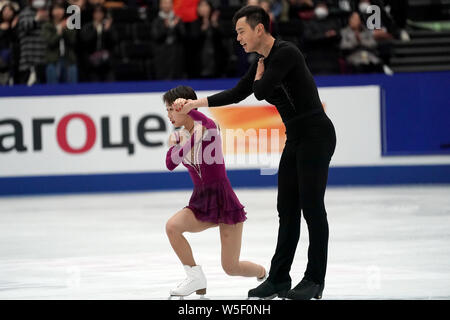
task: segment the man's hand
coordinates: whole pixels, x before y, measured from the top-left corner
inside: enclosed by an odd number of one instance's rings
[[[38,21],[47,21],[49,19],[49,15],[47,10],[45,9],[38,9],[36,13],[35,20]]]
[[[336,31],[333,29],[331,29],[327,31],[326,30],[325,35],[327,37],[333,37],[337,35]]]
[[[264,58],[260,58],[258,61],[258,63],[255,78],[254,80],[256,81],[261,79],[264,73]]]
[[[113,20],[110,18],[109,18],[105,20],[104,25],[105,30],[109,30],[111,27]]]

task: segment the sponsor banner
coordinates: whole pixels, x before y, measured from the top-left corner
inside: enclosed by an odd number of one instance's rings
[[[166,172],[165,161],[168,136],[174,128],[168,120],[165,107],[161,99],[162,93],[125,93],[121,94],[92,94],[16,97],[0,98],[0,177],[153,172]],[[440,163],[442,157],[428,158],[425,162],[409,157],[405,159],[382,159],[381,148],[380,88],[376,86],[360,86],[356,87],[331,87],[318,89],[324,108],[335,125],[338,142],[331,166],[361,166],[403,163],[407,164]],[[253,95],[236,105],[219,108],[200,108],[199,110],[215,120],[220,126],[227,169],[269,169],[268,174],[275,174],[285,139],[284,126],[275,108],[264,101],[257,101]],[[197,91],[200,98],[218,91]],[[185,170],[181,166],[176,170]]]

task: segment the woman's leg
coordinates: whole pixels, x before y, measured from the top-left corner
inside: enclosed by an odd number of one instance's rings
[[[239,261],[241,246],[243,224],[242,222],[234,225],[222,224],[224,223],[219,224],[222,249],[221,260],[223,269],[228,275],[233,276],[255,277],[262,278],[265,274],[265,269],[260,265],[247,261]]]
[[[209,228],[217,226],[217,224],[197,220],[191,209],[184,208],[171,217],[166,224],[166,232],[172,247],[179,258],[183,265],[195,266],[196,264],[189,243],[183,235],[184,232],[200,232]]]

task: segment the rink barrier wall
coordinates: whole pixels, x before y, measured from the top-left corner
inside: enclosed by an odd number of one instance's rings
[[[448,91],[450,87],[450,72],[415,73],[406,73],[393,76],[373,75],[338,76],[316,77],[318,88],[377,85],[381,88],[381,118],[380,125],[382,134],[380,151],[383,157],[449,155],[446,138],[450,136],[450,95]],[[0,177],[0,195],[56,194],[61,193],[96,192],[115,192],[186,189],[193,187],[188,172],[139,172],[134,173],[81,174],[73,175],[49,175]],[[365,186],[419,184],[437,183],[442,184],[450,184],[450,165],[448,160],[444,163],[412,165],[406,162],[393,165],[359,166],[338,166],[330,168],[328,185],[333,186],[356,185]],[[49,96],[87,94],[109,94],[163,92],[179,84],[191,85],[195,90],[220,90],[230,88],[236,83],[236,79],[203,80],[148,82],[140,82],[64,85],[47,85],[0,87],[0,97]],[[272,187],[277,185],[277,175],[265,176],[255,169],[238,170],[228,170],[231,183],[236,187]],[[0,105],[0,119],[2,117]]]
[[[336,87],[376,85],[381,87],[382,91],[381,103],[383,120],[382,124],[383,144],[382,152],[383,156],[415,155],[426,155],[439,154],[450,155],[450,94],[448,90],[450,86],[450,71],[442,72],[400,73],[390,77],[384,74],[362,75],[355,75],[317,76],[315,79],[318,87]],[[0,87],[0,97],[32,96],[86,94],[108,94],[158,92],[164,92],[181,83],[191,86],[196,90],[221,90],[230,88],[235,85],[238,79],[212,79],[210,80],[155,81],[141,82],[103,83],[94,84],[84,83],[73,85],[35,85],[31,87],[20,85],[12,87]]]
[[[100,174],[78,175],[66,175],[27,177],[14,177],[0,178],[0,196],[43,194],[51,194],[103,192],[122,192],[180,190],[192,188],[192,182],[187,172],[154,172],[148,173]],[[330,167],[328,183],[329,186],[376,186],[422,184],[450,184],[450,165],[429,165],[425,166],[389,166],[367,167]],[[273,187],[277,186],[277,175],[260,175],[260,170],[228,170],[228,176],[233,187],[250,188]]]

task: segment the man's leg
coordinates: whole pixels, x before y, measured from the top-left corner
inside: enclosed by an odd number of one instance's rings
[[[290,282],[291,280],[289,273],[299,239],[300,233],[300,227],[301,215],[299,198],[298,193],[298,185],[295,146],[286,144],[280,162],[278,176],[278,186],[277,207],[279,219],[279,226],[276,250],[271,262],[271,266],[268,279],[273,283],[277,283]]]
[[[278,188],[277,207],[279,218],[279,226],[276,250],[271,262],[271,266],[268,279],[256,288],[249,290],[248,297],[255,298],[271,299],[277,296],[284,298],[291,287],[291,280],[289,273],[296,249],[300,233],[300,208],[298,190],[295,147],[286,143],[280,162],[278,176]]]
[[[324,198],[328,175],[329,163],[335,147],[336,139],[333,126],[328,119],[322,119],[317,126],[312,125],[309,132],[310,139],[303,142],[297,150],[297,167],[299,183],[300,199],[302,206],[303,215],[307,223],[309,234],[308,261],[307,269],[301,282],[288,292],[287,297],[290,299],[309,299],[313,298],[320,299],[324,288],[325,276],[327,264],[328,237],[329,233],[327,218],[324,202]]]
[[[306,159],[299,155],[299,180],[301,192],[301,198],[303,214],[308,227],[309,240],[308,255],[308,262],[305,277],[306,278],[320,284],[324,283],[327,261],[327,254],[329,230],[324,202],[324,198],[328,175],[329,160],[323,159]],[[306,158],[311,155],[305,154]],[[303,152],[308,153],[307,149]]]
[[[329,229],[327,219],[327,214],[324,203],[325,190],[327,185],[328,174],[330,161],[335,149],[336,139],[334,128],[330,121],[327,125],[328,120],[324,120],[327,121],[322,125],[321,134],[320,136],[305,143],[302,147],[297,150],[297,159],[299,176],[300,194],[300,200],[302,204],[303,214],[308,226],[309,235],[308,262],[305,274],[305,278],[313,281],[318,284],[324,284],[327,262],[327,256]]]

